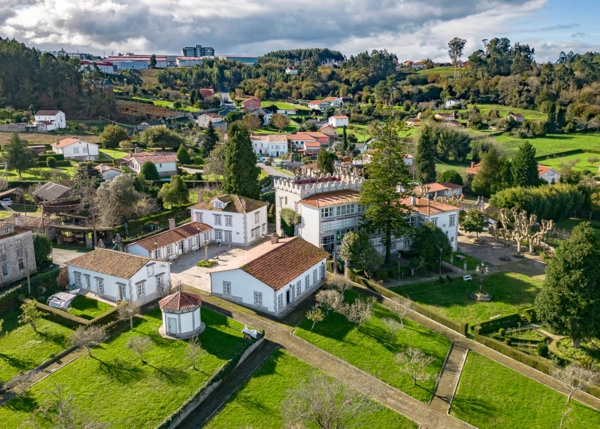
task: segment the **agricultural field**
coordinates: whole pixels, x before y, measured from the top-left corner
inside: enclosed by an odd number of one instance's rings
[[[579,149],[584,150],[600,150],[600,134],[586,133],[588,134],[572,134],[548,135],[544,137],[527,139],[519,139],[504,134],[499,136],[494,137],[501,147],[505,149],[508,155],[513,155],[517,151],[519,146],[526,140],[528,140],[536,149],[536,155],[540,156]],[[586,158],[593,155],[584,156]]]
[[[152,102],[156,106],[166,108],[171,110],[171,116],[173,113],[173,111],[178,112],[184,111],[193,113],[201,110],[195,107],[186,105],[180,101],[181,107],[177,109],[173,106],[176,101],[160,100],[136,96],[132,96],[131,99],[143,102]]]
[[[97,135],[71,133],[67,136],[53,133],[20,133],[19,137],[28,141],[29,145],[38,145],[51,144],[55,143],[57,139],[61,139],[69,137],[78,137],[87,142],[94,143],[98,143],[101,138]],[[0,145],[4,145],[10,140],[12,133],[0,132]]]
[[[586,170],[595,173],[599,171],[600,159],[600,154],[590,153],[591,152],[585,153],[586,152],[578,154],[561,157],[555,157],[546,159],[539,161],[540,164],[551,167],[559,171],[566,165],[572,165],[573,170],[578,171],[584,171]]]
[[[132,101],[120,100],[116,100],[117,107],[120,114],[131,117],[131,121],[142,121],[146,118],[157,119],[173,115],[173,110],[151,104]]]
[[[482,115],[486,114],[491,110],[498,110],[501,118],[503,118],[510,113],[515,114],[523,114],[526,120],[547,120],[547,114],[534,110],[515,108],[508,106],[496,104],[469,104],[467,109],[471,109],[476,105]]]
[[[372,138],[370,134],[368,125],[349,124],[347,128],[347,135],[354,134],[360,143],[366,142]],[[343,135],[343,128],[339,127],[336,129],[336,133],[339,137]]]
[[[34,417],[38,427],[54,427],[39,413],[35,413],[36,408],[43,404],[50,392],[60,385],[73,397],[73,405],[90,420],[101,422],[112,428],[141,428],[156,427],[213,376],[223,365],[244,348],[245,342],[241,334],[242,325],[232,320],[203,308],[202,319],[207,328],[199,337],[204,352],[200,358],[196,370],[185,357],[187,341],[163,339],[157,332],[162,322],[160,309],[154,310],[134,322],[134,329],[122,333],[92,350],[92,357],[84,355],[27,390],[24,397],[15,397],[0,409],[0,419],[3,429],[20,428]],[[140,362],[140,357],[126,346],[128,339],[138,336],[150,336],[154,347],[143,355],[144,363]]]
[[[475,324],[488,321],[493,317],[504,316],[520,312],[524,309],[532,306],[536,295],[540,292],[543,281],[543,276],[532,277],[515,273],[498,273],[485,277],[483,283],[483,289],[492,294],[492,300],[488,302],[477,302],[469,297],[472,292],[479,289],[479,278],[475,276],[472,281],[463,281],[461,277],[455,278],[452,284],[442,284],[438,281],[390,288],[395,292],[436,312],[449,319],[463,323]]]
[[[279,109],[292,110],[304,110],[308,111],[309,109],[305,106],[279,101],[267,100],[263,100],[265,101],[261,101],[261,106],[262,108],[267,107],[274,105]]]
[[[425,69],[415,72],[419,75],[423,75],[428,76],[432,74],[438,73],[442,76],[454,76],[454,67],[452,66],[447,66],[443,67],[437,67],[429,69]],[[458,69],[457,67],[457,73],[460,75],[463,70],[459,67]]]
[[[474,352],[470,351],[462,371],[458,387],[451,407],[450,414],[479,428],[509,429],[516,428],[585,428],[600,427],[600,413],[581,404],[572,399],[571,404],[566,404],[566,396],[508,368]],[[560,420],[569,408],[563,421]]]
[[[205,427],[209,429],[230,428],[278,429],[286,426],[281,414],[282,406],[290,387],[308,379],[315,369],[283,350],[277,349],[252,376],[229,400],[220,411]],[[387,408],[374,403],[375,411],[366,415],[357,417],[356,423],[362,423],[361,427],[368,427],[382,429],[393,429],[414,428],[418,427],[415,423]]]

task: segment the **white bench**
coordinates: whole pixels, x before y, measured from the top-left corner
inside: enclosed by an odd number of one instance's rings
[[[463,281],[472,281],[472,276],[470,275],[463,275]]]

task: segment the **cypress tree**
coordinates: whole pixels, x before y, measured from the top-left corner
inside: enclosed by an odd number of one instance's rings
[[[219,137],[211,121],[208,126],[204,133],[202,152],[204,158],[208,157],[215,147],[219,140]]]
[[[513,185],[526,187],[529,186],[537,186],[539,183],[539,179],[537,166],[537,162],[535,158],[536,154],[536,150],[529,141],[525,141],[519,148],[517,155],[512,160],[512,168]]]
[[[335,154],[324,149],[320,149],[317,159],[317,167],[321,174],[326,174],[328,173],[333,174],[334,172],[334,166]]]
[[[179,148],[176,154],[179,163],[184,164],[190,164],[191,162],[191,158],[185,147],[182,143],[179,147]]]
[[[422,184],[431,183],[436,181],[436,167],[435,163],[436,145],[435,135],[432,128],[427,125],[423,129],[420,135],[416,150],[415,165],[417,173],[417,178]]]
[[[258,200],[260,196],[260,190],[258,182],[258,178],[260,170],[256,165],[256,156],[253,151],[248,131],[241,123],[235,123],[230,127],[229,134],[229,139],[227,143],[224,168],[223,181],[223,188],[224,192]]]
[[[479,170],[473,179],[471,186],[471,188],[474,193],[488,197],[491,195],[493,187],[494,187],[498,172],[501,166],[501,163],[495,148],[492,146],[484,156],[483,156]]]

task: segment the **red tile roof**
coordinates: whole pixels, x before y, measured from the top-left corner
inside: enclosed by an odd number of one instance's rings
[[[152,259],[142,257],[108,249],[97,249],[66,262],[66,265],[85,269],[112,276],[124,279],[129,279],[134,275],[148,262]]]
[[[173,311],[188,310],[194,310],[200,306],[201,300],[200,296],[188,293],[182,292],[177,292],[167,296],[159,301],[159,305],[162,310]]]
[[[253,211],[268,204],[267,202],[260,201],[231,194],[223,194],[212,198],[209,202],[203,201],[198,203],[190,207],[190,209],[196,209],[216,211],[239,213],[248,213]],[[217,199],[225,204],[225,209],[215,208],[213,203]],[[245,210],[242,201],[242,199],[245,203]]]
[[[410,197],[399,200],[401,203],[412,208],[412,211],[415,211],[425,215],[431,214],[432,215],[453,211],[459,211],[461,208],[454,206],[434,201],[423,198],[415,198],[415,204],[412,206]]]
[[[161,232],[130,244],[126,247],[132,246],[136,244],[149,251],[153,251],[156,247],[161,248],[170,244],[176,243],[187,238],[191,237],[208,230],[212,229],[212,227],[203,223],[197,222],[191,222],[175,228],[176,229]]]
[[[211,97],[215,95],[215,93],[213,89],[200,89],[200,93],[203,99],[209,97]]]
[[[341,204],[356,202],[360,199],[360,193],[355,190],[337,190],[313,195],[303,199],[299,202],[316,207],[326,207]]]
[[[79,142],[86,144],[91,144],[95,146],[97,144],[85,142],[77,138],[65,138],[67,139],[63,139],[56,143],[52,144],[53,147],[62,148],[66,147]]]
[[[54,116],[62,111],[58,110],[40,110],[36,112],[34,116]]]
[[[134,153],[133,155],[122,158],[123,160],[128,161],[134,158],[140,165],[147,161],[155,163],[166,162],[177,162],[178,160],[176,154],[172,153],[159,153],[142,152],[138,153]]]
[[[537,165],[538,172],[538,176],[540,176],[545,173],[551,170],[552,170],[552,168],[547,166],[541,165]]]

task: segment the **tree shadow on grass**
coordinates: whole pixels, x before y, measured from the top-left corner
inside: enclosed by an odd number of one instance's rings
[[[471,397],[463,398],[459,396],[455,396],[452,403],[451,412],[461,418],[466,416],[483,418],[486,419],[490,418],[490,419],[498,413],[498,407],[493,402]]]
[[[146,364],[152,368],[156,371],[158,377],[164,380],[170,384],[181,384],[185,382],[189,378],[189,374],[184,370],[177,368],[163,366],[165,365],[154,366],[150,364]]]
[[[128,384],[140,380],[145,377],[144,371],[140,367],[122,359],[117,358],[109,362],[105,362],[93,356],[91,357],[99,362],[99,371],[105,374],[112,379],[122,384]]]
[[[55,343],[55,344],[63,346],[66,345],[67,339],[67,337],[62,333],[54,332],[42,331],[38,331],[38,335],[42,337],[47,341]]]
[[[4,360],[7,364],[16,369],[21,370],[28,370],[34,367],[35,363],[30,360],[20,359],[0,352],[0,359]]]
[[[32,396],[29,392],[25,392],[25,395],[18,395],[14,397],[3,406],[13,411],[18,412],[33,413],[38,406],[38,402],[36,398]]]

